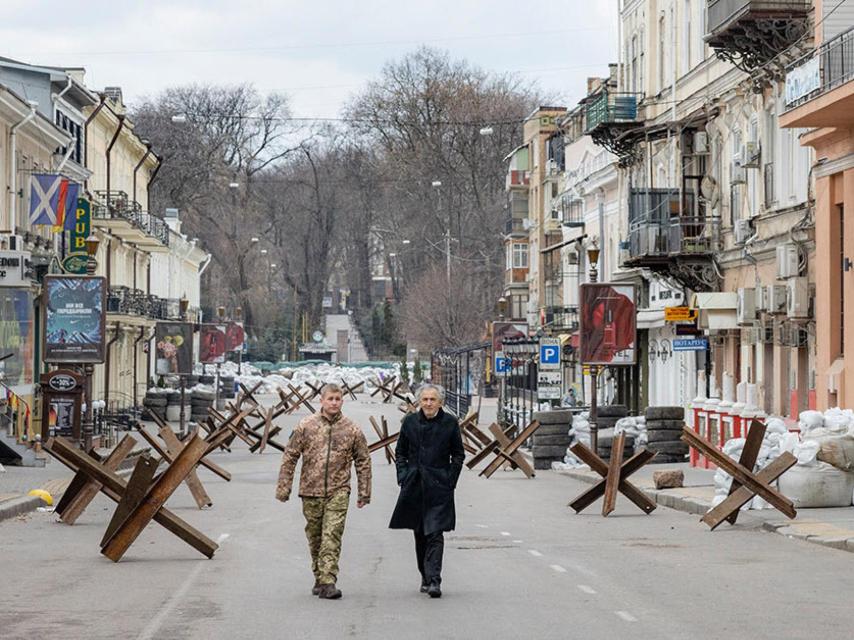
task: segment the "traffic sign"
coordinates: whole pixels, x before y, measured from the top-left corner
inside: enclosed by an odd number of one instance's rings
[[[503,352],[495,352],[494,370],[496,374],[505,374],[509,372],[511,367],[511,360],[509,357],[505,357]]]
[[[560,339],[552,337],[541,337],[539,344],[540,370],[558,370],[560,367]]]
[[[708,350],[709,344],[707,338],[697,338],[695,339],[676,339],[672,341],[672,345],[673,351],[703,351]]]
[[[559,400],[561,397],[562,383],[562,375],[560,371],[541,371],[538,372],[538,383],[537,394],[539,400]]]

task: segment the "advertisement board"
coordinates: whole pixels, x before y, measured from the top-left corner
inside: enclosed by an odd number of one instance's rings
[[[242,323],[231,322],[226,325],[226,344],[225,349],[227,352],[242,351],[245,338],[245,334]]]
[[[34,345],[33,299],[29,289],[1,288],[0,293],[0,356],[12,355],[0,361],[0,370],[5,384],[11,387],[17,387],[21,385],[31,385],[34,381],[33,355]]]
[[[629,284],[599,283],[589,283],[580,285],[580,360],[582,364],[608,365],[633,365],[636,361],[636,286]]]
[[[156,352],[155,371],[157,375],[182,374],[188,374],[192,373],[194,361],[193,352],[193,327],[192,323],[174,322],[158,322],[155,329],[155,346]]]
[[[45,328],[43,350],[43,361],[50,363],[104,363],[106,321],[105,317],[106,299],[106,282],[103,277],[93,276],[47,275],[44,281]]]
[[[218,324],[201,324],[200,341],[200,362],[207,364],[219,364],[225,362],[226,344],[226,326]]]

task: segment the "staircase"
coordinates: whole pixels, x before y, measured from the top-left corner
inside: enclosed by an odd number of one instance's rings
[[[358,330],[353,322],[352,317],[347,314],[325,315],[326,340],[330,345],[338,349],[338,362],[364,362],[368,360],[368,355]],[[339,344],[339,331],[346,331],[349,339],[349,349],[346,341]]]

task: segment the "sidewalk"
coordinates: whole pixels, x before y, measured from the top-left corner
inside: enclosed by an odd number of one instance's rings
[[[796,519],[790,520],[773,508],[743,511],[739,514],[738,526],[759,528],[782,535],[837,549],[854,552],[854,506],[838,508],[799,509]],[[659,505],[693,514],[702,515],[710,509],[714,493],[713,470],[694,468],[687,463],[662,465],[647,465],[631,476],[634,483]],[[653,472],[665,469],[681,469],[685,475],[684,488],[656,490],[652,479]],[[593,485],[602,478],[588,469],[556,472]]]

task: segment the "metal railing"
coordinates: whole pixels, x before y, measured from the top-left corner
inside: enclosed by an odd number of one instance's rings
[[[630,123],[638,120],[638,106],[639,94],[603,90],[587,102],[585,109],[585,132],[589,132],[604,124],[621,123]]]
[[[709,0],[707,7],[707,23],[709,32],[713,33],[742,16],[753,13],[763,14],[764,18],[774,14],[805,14],[810,8],[812,3],[808,0]]]
[[[527,231],[524,227],[523,218],[517,218],[513,217],[515,218],[510,218],[505,221],[505,235],[518,234],[523,234],[527,235]]]
[[[678,190],[660,189],[634,190],[630,193],[629,216],[629,257],[633,259],[643,257],[664,257],[689,254],[698,255],[714,253],[720,249],[720,218],[694,215],[694,194],[690,192],[681,193],[681,216],[680,211],[680,194]]]
[[[545,325],[554,330],[565,330],[574,331],[579,328],[578,306],[546,306],[544,310]]]
[[[787,68],[789,72],[799,68],[818,57],[819,61],[819,84],[818,88],[788,103],[787,110],[793,109],[842,85],[854,79],[854,27],[851,28],[828,41],[822,44],[819,48],[796,61]]]
[[[169,243],[169,228],[163,219],[142,210],[142,205],[130,199],[124,191],[94,191],[98,199],[92,201],[92,214],[94,218],[109,219],[122,219],[128,221],[148,235],[158,240],[166,247]]]

